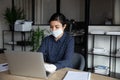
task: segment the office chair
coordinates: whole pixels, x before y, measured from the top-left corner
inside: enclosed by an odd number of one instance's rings
[[[73,57],[72,61],[73,59],[72,64],[74,69],[84,70],[85,66],[85,59],[83,55],[79,53],[74,53]]]

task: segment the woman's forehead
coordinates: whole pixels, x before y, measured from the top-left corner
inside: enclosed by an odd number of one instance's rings
[[[52,21],[51,20],[50,25],[61,25],[63,24],[59,21]]]

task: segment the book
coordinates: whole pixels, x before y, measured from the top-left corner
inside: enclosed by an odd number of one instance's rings
[[[68,71],[63,80],[90,80],[91,76],[91,72],[80,72],[72,71]]]

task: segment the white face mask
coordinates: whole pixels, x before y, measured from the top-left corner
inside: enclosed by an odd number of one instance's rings
[[[52,31],[52,35],[56,38],[63,33],[63,30],[61,29],[57,29],[59,30]]]

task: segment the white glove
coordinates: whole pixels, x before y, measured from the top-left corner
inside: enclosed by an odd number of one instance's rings
[[[45,68],[47,72],[52,73],[56,71],[57,67],[53,64],[44,63]]]

